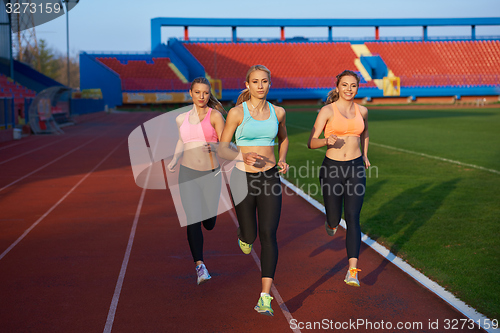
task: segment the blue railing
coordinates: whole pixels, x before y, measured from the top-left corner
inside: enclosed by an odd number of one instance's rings
[[[238,43],[254,43],[258,42],[265,43],[307,42],[373,42],[381,42],[390,41],[394,42],[403,41],[423,41],[423,36],[402,36],[400,37],[380,37],[378,40],[373,37],[334,37],[330,40],[326,37],[298,37],[286,38],[284,41],[279,38],[274,38],[270,37],[266,38],[237,38]],[[485,40],[499,40],[500,36],[476,36],[474,40],[470,35],[468,36],[428,36],[426,41],[462,41]],[[203,42],[210,43],[229,43],[233,42],[231,37],[198,38],[189,38],[189,40],[179,37],[178,40],[184,43],[199,43]]]

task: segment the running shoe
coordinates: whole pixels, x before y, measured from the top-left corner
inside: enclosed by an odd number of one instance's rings
[[[196,267],[197,277],[197,284],[199,285],[211,279],[211,277],[209,273],[204,264],[201,264]]]
[[[336,226],[338,227],[332,228],[330,227],[327,221],[325,221],[325,227],[326,231],[329,236],[334,236],[338,229],[339,225]]]
[[[238,243],[240,248],[244,254],[250,254],[252,249],[252,244],[249,244],[244,242],[239,239],[238,238]]]
[[[357,272],[362,271],[359,269],[351,267],[348,271],[345,278],[344,282],[349,285],[352,286],[358,287],[360,286],[359,281],[357,276]]]
[[[271,302],[274,298],[269,295],[264,295],[259,298],[257,305],[254,308],[258,313],[269,316],[273,316],[273,310],[271,307]]]

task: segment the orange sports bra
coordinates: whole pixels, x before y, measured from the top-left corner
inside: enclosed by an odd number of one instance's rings
[[[355,117],[351,119],[347,118],[341,114],[336,105],[336,103],[332,103],[333,108],[334,112],[333,117],[329,119],[325,127],[324,132],[325,138],[327,138],[331,135],[342,136],[354,136],[359,137],[362,132],[363,132],[365,127],[363,118],[360,113],[358,105],[354,102],[355,110]]]

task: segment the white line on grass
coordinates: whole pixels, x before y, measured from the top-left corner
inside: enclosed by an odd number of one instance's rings
[[[286,305],[283,300],[277,289],[273,283],[271,287],[271,291],[278,304],[280,308],[287,320],[289,325],[293,319],[294,319]],[[254,260],[260,271],[261,271],[261,262],[253,248],[251,254]],[[228,210],[229,213],[236,227],[239,227],[238,222],[236,216],[232,210]],[[301,333],[300,329],[296,328],[291,330],[296,333]],[[228,205],[228,204],[224,198],[225,197],[221,197],[225,204]]]
[[[409,275],[425,287],[441,298],[467,317],[471,319],[476,323],[487,323],[491,324],[491,322],[488,318],[457,298],[451,293],[447,291],[436,283],[415,269],[410,265],[392,253],[386,248],[369,237],[366,234],[362,233],[362,241],[389,261],[393,263],[397,267]],[[281,176],[281,181],[288,187],[316,208],[323,213],[325,213],[325,209],[323,205],[282,177]],[[488,332],[500,332],[500,329],[486,329],[480,326]],[[341,219],[341,224],[344,229],[346,228],[345,220]]]
[[[376,146],[382,147],[387,149],[394,150],[407,153],[425,157],[434,159],[451,163],[463,166],[474,168],[485,171],[497,174],[500,174],[500,171],[492,169],[490,169],[480,166],[466,163],[436,156],[430,155],[424,153],[416,152],[409,150],[399,148],[381,144],[370,142],[369,144]]]
[[[0,255],[0,261],[4,257],[32,230],[46,217],[58,206],[88,177],[105,161],[117,150],[122,143],[120,143],[105,157],[88,173],[75,185],[57,202],[46,212],[34,223],[30,227],[13,243]]]
[[[372,145],[407,153],[425,157],[438,160],[455,164],[469,167],[497,174],[500,174],[500,171],[493,169],[486,168],[481,166],[465,163],[458,161],[431,155],[427,154],[399,148],[377,143],[370,141],[369,144]],[[287,124],[287,126],[294,127],[300,129],[311,130],[302,126],[291,124]],[[301,145],[307,147],[307,144],[301,142]],[[323,152],[323,151],[316,149],[314,150],[317,151]]]

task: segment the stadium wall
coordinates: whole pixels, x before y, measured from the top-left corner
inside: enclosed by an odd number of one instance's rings
[[[194,80],[197,77],[205,76],[205,70],[201,63],[187,50],[183,44],[174,38],[168,41],[168,47],[177,57],[170,57],[171,60],[186,78],[190,81]],[[176,63],[178,58],[186,72],[183,72],[180,66]]]
[[[84,52],[80,54],[80,86],[81,90],[86,89],[91,89],[100,88],[104,99],[104,104],[111,108],[115,107],[122,104],[122,97],[121,80],[118,74],[102,64],[93,57]]]

